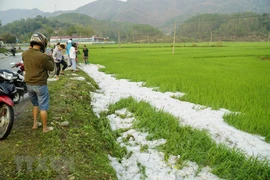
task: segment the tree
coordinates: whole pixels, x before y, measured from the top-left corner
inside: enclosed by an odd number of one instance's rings
[[[13,35],[9,33],[6,33],[2,35],[2,38],[5,43],[16,43],[16,36]]]
[[[50,27],[50,26],[46,24],[46,26],[44,23],[43,27],[43,31],[44,33],[47,37],[51,37],[53,35],[54,31],[54,29]]]
[[[201,41],[205,41],[209,39],[210,35],[212,39],[213,32],[216,39],[222,40],[252,40],[265,39],[265,34],[268,34],[266,29],[270,29],[270,14],[265,14],[261,15],[256,13],[249,12],[245,13],[225,14],[204,14],[192,17],[180,25],[178,29],[179,33],[177,33],[178,36],[182,36],[181,38],[185,37],[190,39],[194,38]]]
[[[76,30],[74,26],[72,25],[68,28],[67,33],[68,35],[73,36],[71,35],[76,34]]]

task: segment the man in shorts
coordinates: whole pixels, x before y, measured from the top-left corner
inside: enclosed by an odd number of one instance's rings
[[[33,118],[34,120],[32,129],[37,129],[39,125],[37,118],[40,109],[40,114],[42,122],[43,128],[44,133],[54,129],[47,126],[47,113],[49,106],[49,93],[47,85],[48,74],[47,71],[52,71],[54,68],[54,61],[52,57],[44,53],[47,45],[47,38],[43,34],[39,33],[35,33],[31,36],[30,43],[30,48],[22,53],[22,59],[24,63],[25,75],[25,81],[27,85],[28,94],[33,105]]]

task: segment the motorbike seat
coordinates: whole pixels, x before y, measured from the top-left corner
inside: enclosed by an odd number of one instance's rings
[[[4,71],[6,73],[10,73],[11,74],[16,78],[20,77],[19,76],[18,74],[11,71],[7,69],[0,69],[0,74],[4,74]]]
[[[17,91],[15,86],[14,85],[14,84],[6,82],[5,80],[4,82],[0,82],[0,96],[1,94],[3,95],[7,95],[13,97]]]

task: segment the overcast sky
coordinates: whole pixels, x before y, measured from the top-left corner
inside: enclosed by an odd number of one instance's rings
[[[44,12],[52,12],[62,10],[73,10],[77,9],[77,8],[94,1],[96,0],[0,0],[0,11],[4,10],[13,9],[31,9],[36,8]],[[121,0],[124,1],[126,0]]]

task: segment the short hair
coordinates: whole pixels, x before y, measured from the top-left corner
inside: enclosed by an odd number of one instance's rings
[[[55,45],[60,45],[60,42],[59,42]]]
[[[64,49],[65,49],[65,45],[64,44],[60,44],[60,47]]]

